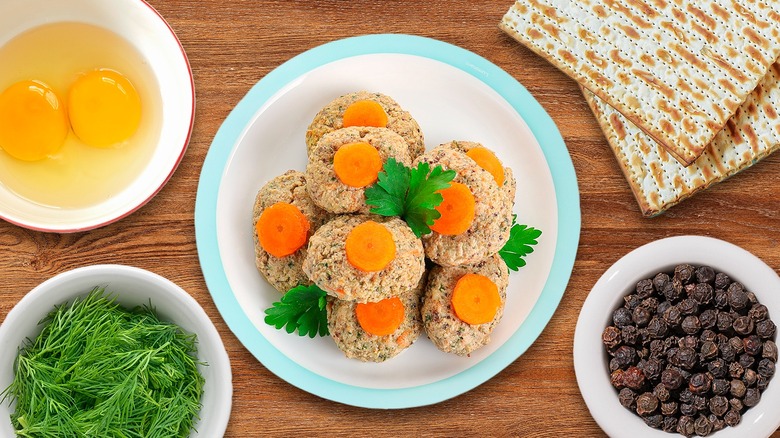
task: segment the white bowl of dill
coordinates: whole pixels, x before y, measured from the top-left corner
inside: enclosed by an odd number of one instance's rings
[[[210,319],[194,298],[171,281],[143,269],[120,265],[95,265],[64,272],[42,283],[27,294],[8,314],[0,326],[0,344],[5,352],[0,357],[0,436],[39,436],[218,437],[224,434],[230,415],[232,399],[232,377],[229,360],[220,337]]]

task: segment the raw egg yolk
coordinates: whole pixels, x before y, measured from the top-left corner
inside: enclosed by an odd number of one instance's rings
[[[67,115],[66,110],[53,90],[45,83],[35,80],[25,80],[13,84],[0,95],[0,147],[10,155],[18,159],[28,161],[37,161],[57,152],[65,140],[69,131]]]
[[[72,86],[69,93],[68,112],[74,133],[86,144],[98,147],[108,147],[129,139],[135,132],[140,124],[141,114],[141,102],[137,92],[131,82],[123,75],[113,70],[107,69],[100,69],[85,74],[78,79]]]

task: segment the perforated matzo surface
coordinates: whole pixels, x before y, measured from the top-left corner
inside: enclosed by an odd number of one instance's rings
[[[780,2],[772,0],[766,3],[749,0],[517,0],[503,18],[500,27],[513,37],[552,63],[619,111],[663,146],[682,163],[689,164],[697,158],[780,55]]]
[[[780,62],[773,65],[766,76],[749,96],[701,155],[691,166],[684,167],[648,136],[610,106],[587,90],[583,92],[599,122],[644,215],[651,216],[658,214],[697,192],[742,170],[780,148]]]

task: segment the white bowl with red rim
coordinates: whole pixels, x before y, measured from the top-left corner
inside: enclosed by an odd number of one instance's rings
[[[100,227],[124,218],[144,205],[160,191],[173,174],[183,157],[190,139],[195,113],[194,83],[190,66],[182,46],[172,29],[156,10],[142,0],[3,0],[0,4],[0,47],[21,33],[45,24],[61,22],[80,22],[103,27],[130,42],[148,63],[159,86],[162,105],[162,118],[161,131],[152,156],[141,172],[114,196],[96,204],[75,208],[58,208],[38,204],[25,199],[5,187],[0,178],[0,218],[23,227],[36,230],[62,233],[84,231]]]

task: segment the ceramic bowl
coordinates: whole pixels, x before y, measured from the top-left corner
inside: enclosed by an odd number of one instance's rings
[[[194,84],[191,70],[183,48],[171,28],[153,8],[142,0],[3,0],[0,4],[0,47],[23,32],[47,24],[61,22],[80,22],[106,28],[131,43],[148,63],[159,86],[162,106],[161,113],[162,121],[160,134],[151,157],[135,178],[116,195],[92,205],[72,208],[42,205],[24,198],[7,188],[0,177],[0,218],[26,228],[54,232],[73,232],[94,229],[121,219],[141,207],[159,192],[172,175],[184,155],[191,133],[195,110]]]
[[[34,339],[43,328],[37,324],[57,305],[72,302],[74,298],[86,296],[95,286],[104,286],[106,291],[116,297],[116,301],[127,308],[151,303],[162,320],[175,323],[185,331],[197,335],[198,359],[206,364],[198,367],[205,380],[200,417],[190,437],[222,437],[228,423],[232,404],[232,376],[229,359],[219,335],[208,316],[196,301],[183,289],[163,277],[143,269],[121,265],[95,265],[64,272],[40,284],[23,297],[8,314],[0,326],[0,345],[7,354],[0,355],[0,392],[8,387],[13,378],[13,365],[16,354],[11,354],[28,339]],[[15,436],[10,417],[13,407],[6,401],[0,404],[0,436],[7,437]]]
[[[574,338],[574,362],[577,381],[582,395],[594,419],[607,434],[613,437],[629,436],[633,438],[662,438],[674,435],[647,426],[642,419],[619,403],[617,392],[610,383],[608,360],[601,339],[604,328],[611,323],[612,312],[623,304],[623,298],[633,290],[639,280],[652,277],[659,272],[671,272],[677,264],[688,263],[696,266],[709,265],[717,272],[724,272],[734,281],[739,281],[769,309],[771,319],[776,323],[780,323],[780,279],[775,271],[758,258],[742,248],[721,240],[700,236],[678,236],[655,241],[632,251],[620,259],[606,271],[591,290],[580,312]],[[727,427],[713,434],[717,438],[754,437],[769,437],[780,425],[780,379],[776,375],[763,393],[759,403],[745,412],[740,423],[734,427]]]

